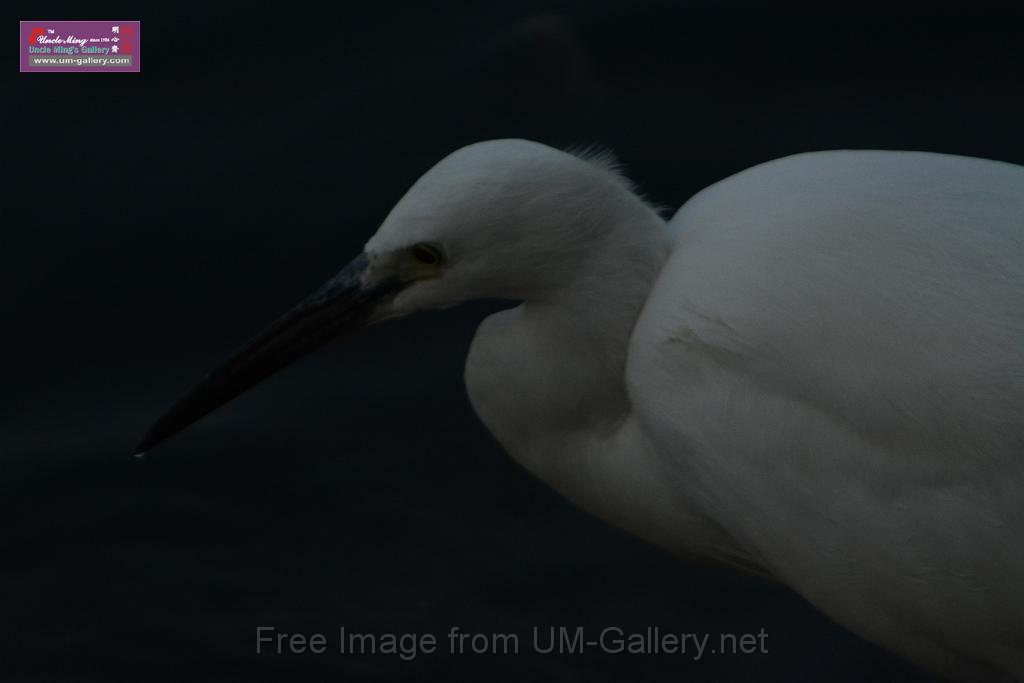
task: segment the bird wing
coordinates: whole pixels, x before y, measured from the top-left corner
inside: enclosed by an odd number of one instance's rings
[[[635,412],[662,457],[698,489],[714,515],[769,568],[827,612],[871,638],[886,640],[895,628],[911,641],[899,646],[926,659],[933,630],[977,628],[987,632],[962,648],[978,652],[1023,645],[1024,592],[1018,579],[1024,572],[1024,504],[1024,168],[994,161],[919,152],[838,151],[802,154],[762,164],[713,185],[692,198],[672,220],[677,243],[642,312],[630,344],[627,381]],[[1003,645],[979,642],[986,636]]]

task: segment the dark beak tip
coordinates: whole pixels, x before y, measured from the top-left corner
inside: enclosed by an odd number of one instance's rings
[[[360,279],[368,264],[367,255],[361,254],[324,286],[247,343],[219,368],[212,372],[180,399],[151,426],[132,453],[137,459],[189,426],[283,368],[346,332],[353,331],[367,324],[378,299],[397,290],[395,285],[364,289]]]
[[[146,432],[132,451],[133,458],[141,459],[164,441],[166,437],[157,432],[155,428],[160,425],[162,421],[157,421],[157,423]]]
[[[132,451],[133,458],[142,459],[152,448],[156,444],[153,444],[151,439],[147,436],[141,440]]]

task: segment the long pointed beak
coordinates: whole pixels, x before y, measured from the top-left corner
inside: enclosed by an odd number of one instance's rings
[[[139,457],[276,372],[334,339],[362,328],[375,321],[375,314],[381,301],[398,291],[402,285],[396,282],[387,282],[367,287],[362,283],[369,261],[363,253],[318,290],[247,343],[226,362],[207,376],[178,401],[151,426],[134,452]]]

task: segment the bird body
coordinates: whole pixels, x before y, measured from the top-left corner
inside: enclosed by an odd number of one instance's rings
[[[597,257],[595,278],[580,281],[556,302],[529,302],[488,319],[475,337],[465,377],[475,410],[511,455],[582,507],[674,552],[716,559],[782,580],[840,622],[936,671],[973,680],[1024,669],[1024,541],[1024,375],[1024,170],[1008,164],[928,153],[843,151],[803,154],[759,165],[708,188],[689,201],[666,226],[639,208],[615,231],[634,239],[638,231],[648,235],[649,253],[633,247],[634,268],[620,266],[626,250],[610,239],[608,258]]]
[[[1024,169],[1006,163],[920,152],[845,151],[808,153],[771,161],[725,179],[692,197],[668,222],[603,158],[582,158],[522,140],[499,140],[463,147],[415,182],[349,267],[215,371],[156,423],[138,450],[151,447],[331,337],[377,321],[477,298],[500,298],[521,302],[484,320],[470,348],[465,375],[470,400],[482,421],[515,459],[579,506],[675,554],[716,560],[787,584],[839,623],[940,675],[967,680],[1024,679],[1024,254]]]
[[[644,309],[631,345],[630,380],[637,411],[665,458],[682,443],[702,489],[713,497],[714,516],[775,576],[843,624],[938,673],[970,680],[1024,675],[1024,513],[1024,168],[995,162],[927,153],[852,151],[799,155],[752,168],[700,193],[679,213],[680,238]]]

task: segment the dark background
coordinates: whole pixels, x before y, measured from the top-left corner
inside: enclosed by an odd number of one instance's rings
[[[412,181],[445,153],[472,141],[515,135],[557,146],[598,141],[614,148],[651,200],[677,207],[698,189],[757,162],[801,151],[832,148],[921,149],[1024,162],[1021,13],[965,3],[958,9],[831,4],[823,7],[670,2],[312,3],[285,3],[13,3],[9,13],[4,92],[0,317],[0,675],[6,680],[453,680],[566,681],[927,680],[915,669],[835,626],[787,590],[715,570],[685,566],[573,509],[506,457],[472,415],[461,382],[462,361],[478,320],[499,304],[485,303],[388,324],[317,355],[248,394],[140,462],[129,455],[148,423],[197,378],[352,257]],[[336,637],[337,627],[370,632],[517,632],[527,644],[531,626],[646,627],[678,632],[768,631],[769,654],[745,656],[461,656],[427,655],[409,663],[390,657],[256,655],[257,625]],[[142,19],[142,74],[16,74],[14,40],[16,19]]]

